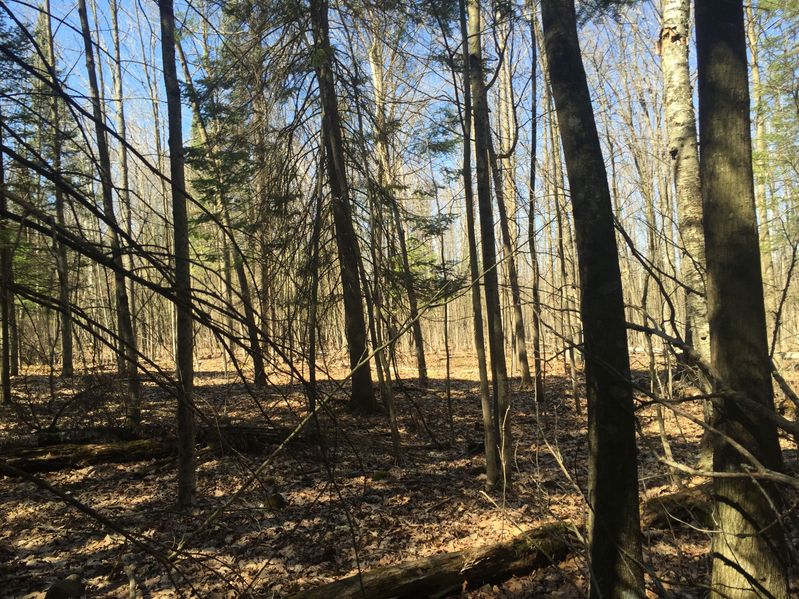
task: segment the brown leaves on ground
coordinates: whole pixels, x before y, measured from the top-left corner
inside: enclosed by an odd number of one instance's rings
[[[27,482],[0,478],[0,596],[40,598],[52,582],[78,573],[92,597],[146,596],[151,597],[227,597],[236,596],[279,597],[367,569],[496,541],[555,518],[570,522],[585,535],[587,460],[585,416],[575,414],[570,382],[558,372],[548,372],[546,398],[536,407],[529,392],[513,393],[515,480],[509,492],[484,493],[483,454],[473,452],[482,437],[476,365],[471,357],[460,356],[454,359],[452,389],[454,440],[450,441],[442,359],[430,358],[431,387],[419,389],[408,366],[394,391],[406,463],[395,464],[385,416],[358,417],[346,412],[346,396],[340,391],[320,417],[321,438],[310,425],[220,517],[204,528],[203,520],[231,497],[276,444],[246,454],[224,445],[200,450],[196,507],[183,513],[174,507],[176,488],[174,457],[126,464],[104,464],[41,475],[51,483],[127,528],[166,556],[182,542],[184,551],[169,570],[125,540]],[[196,401],[209,425],[246,425],[280,432],[291,431],[305,414],[305,401],[300,384],[286,380],[261,392],[226,379],[216,364],[208,361],[198,379]],[[116,394],[74,401],[77,384],[55,383],[33,373],[15,382],[20,405],[3,411],[0,438],[6,447],[19,438],[33,442],[32,421],[44,422],[70,400],[81,409],[66,408],[58,424],[63,429],[117,424]],[[703,597],[709,574],[709,531],[696,526],[676,526],[671,530],[644,531],[649,589],[653,597],[664,591],[679,597]],[[496,585],[463,589],[462,597],[584,597],[587,591],[587,568],[582,547],[575,547],[575,555],[562,564]],[[663,450],[654,407],[639,410],[642,499],[677,490],[662,462]],[[151,385],[146,392],[144,431],[167,440],[173,432],[174,402],[167,393]],[[695,465],[700,427],[665,410],[666,432],[676,461]],[[701,418],[701,405],[684,404],[680,407]],[[333,382],[324,382],[323,391],[335,390]]]

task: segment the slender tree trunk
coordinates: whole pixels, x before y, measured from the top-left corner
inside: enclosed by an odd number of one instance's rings
[[[677,209],[682,257],[681,262],[681,278],[686,287],[685,294],[686,322],[685,341],[696,349],[706,360],[710,361],[710,344],[704,281],[705,263],[704,233],[702,227],[702,202],[695,116],[690,78],[689,53],[690,29],[690,0],[666,0],[664,4],[659,46],[664,76],[664,100],[669,152],[672,162],[677,198]],[[701,442],[700,464],[709,467],[712,462],[712,441],[709,430],[705,429]],[[712,407],[709,401],[705,404],[705,420],[709,423],[712,418]],[[706,391],[710,391],[707,381],[700,374],[697,383]]]
[[[766,191],[766,185],[768,169],[768,158],[766,144],[765,117],[765,107],[763,103],[763,89],[760,76],[759,49],[756,16],[751,4],[747,2],[745,6],[746,16],[746,31],[751,60],[750,68],[754,107],[755,123],[754,131],[755,167],[755,196],[758,231],[762,233],[762,252],[764,264],[764,299],[766,307],[767,327],[773,327],[778,293],[771,227],[768,215],[768,207]]]
[[[419,379],[419,384],[423,386],[427,385],[427,371],[424,340],[419,316],[417,295],[413,283],[413,278],[410,267],[405,236],[405,230],[401,218],[396,197],[391,198],[393,216],[399,242],[403,271],[403,280],[409,300],[409,316],[412,321],[412,331],[416,356]]]
[[[311,242],[311,274],[308,325],[308,361],[309,411],[314,412],[316,408],[316,395],[317,391],[316,372],[317,338],[318,316],[319,265],[319,251],[322,223],[322,213],[324,194],[324,188],[322,175],[324,168],[324,151],[322,145],[317,171],[316,207]]]
[[[392,441],[392,445],[396,462],[400,464],[404,461],[400,436],[394,406],[394,397],[391,379],[391,373],[387,348],[381,348],[376,355],[376,370],[381,397],[386,410]],[[383,309],[379,281],[375,279],[372,291],[361,263],[359,268],[365,293],[369,328],[373,347],[380,348],[383,344],[382,328],[379,323]],[[382,229],[382,225],[375,217],[379,212],[371,197],[372,216],[370,223],[371,242],[370,249],[372,263],[378,268],[378,250],[382,245],[378,237]]]
[[[698,149],[696,139],[696,124],[690,78],[689,57],[690,32],[689,28],[690,0],[665,0],[663,7],[662,26],[660,34],[660,50],[664,80],[666,122],[677,196],[678,219],[682,254],[681,267],[682,280],[687,285],[686,296],[686,342],[690,344],[705,358],[709,359],[709,335],[707,321],[707,308],[704,296],[704,279],[705,261],[704,240],[702,228],[702,207]]]
[[[10,364],[10,375],[13,377],[19,375],[20,357],[20,349],[19,344],[20,340],[17,315],[13,293],[9,295],[8,315],[9,323]],[[10,285],[14,285],[13,259],[12,255],[12,267],[9,272],[9,277]]]
[[[478,204],[480,215],[481,241],[484,275],[484,284],[494,400],[494,430],[498,442],[502,481],[507,486],[510,482],[512,451],[510,412],[510,401],[505,356],[497,267],[493,214],[491,198],[489,155],[489,137],[490,131],[487,100],[484,80],[482,50],[482,26],[479,0],[468,0],[468,11],[469,41],[468,39],[470,76],[474,127]]]
[[[175,257],[175,278],[174,297],[177,313],[176,361],[178,380],[178,401],[177,412],[178,434],[178,505],[184,507],[192,505],[196,485],[195,428],[192,395],[194,373],[193,366],[193,330],[190,261],[189,227],[187,215],[182,132],[182,114],[180,92],[176,69],[175,36],[175,26],[172,0],[158,0],[161,25],[162,64],[166,91],[168,119],[168,133]]]
[[[592,597],[644,597],[643,574],[638,499],[637,458],[633,405],[623,297],[610,193],[579,45],[573,0],[542,0],[542,21],[551,82],[569,179],[576,232],[577,255],[580,267],[581,307],[584,335],[589,431],[589,523]]]
[[[247,333],[253,365],[254,377],[253,382],[256,387],[264,387],[267,383],[263,357],[252,301],[252,297],[245,267],[243,256],[240,249],[234,249],[232,258],[233,268],[239,282],[240,294],[244,312],[244,325]],[[223,222],[226,229],[231,232],[233,231],[231,221],[230,213],[225,199],[221,199],[220,202],[222,210]]]
[[[534,3],[530,2],[531,67],[531,124],[529,193],[528,240],[532,273],[533,324],[532,337],[534,368],[534,398],[537,403],[544,398],[544,376],[542,355],[541,328],[540,274],[536,242],[536,172],[537,150],[537,61],[536,10]]]
[[[375,115],[376,143],[379,172],[378,180],[390,203],[399,242],[403,273],[403,283],[408,298],[412,332],[417,361],[419,383],[423,386],[427,384],[427,371],[425,349],[418,309],[418,300],[410,267],[404,229],[397,201],[389,156],[388,141],[389,132],[386,126],[386,95],[383,68],[382,42],[378,39],[379,31],[372,31],[372,42],[369,52],[369,58],[375,101]]]
[[[61,337],[62,363],[61,375],[65,377],[72,376],[74,371],[73,360],[73,330],[67,255],[66,248],[63,243],[55,242],[56,248],[56,259],[59,284],[59,303],[61,307],[61,325],[60,329]],[[57,94],[53,91],[51,103],[51,116],[53,131],[53,171],[60,176],[61,168],[61,152],[60,114]],[[53,89],[57,89],[56,64],[52,26],[52,17],[50,7],[50,0],[45,0],[44,8],[46,12],[48,61],[50,66]],[[57,224],[62,228],[66,227],[63,193],[60,186],[56,185],[54,193]]]
[[[345,329],[352,375],[351,405],[354,410],[365,413],[372,413],[377,411],[368,356],[366,327],[358,271],[359,257],[358,240],[354,228],[347,178],[340,118],[338,108],[333,70],[333,50],[329,41],[328,0],[311,0],[311,16],[316,54],[315,65],[321,100],[324,124],[323,128],[328,180],[332,197],[334,223],[343,290]]]
[[[516,263],[515,247],[510,226],[510,220],[507,213],[505,192],[507,188],[503,184],[502,178],[498,168],[499,160],[493,148],[493,144],[489,135],[487,141],[491,168],[496,191],[503,251],[506,265],[511,294],[517,355],[521,374],[520,388],[529,390],[532,386],[532,381],[526,347],[526,333],[522,311],[521,294]]]
[[[465,0],[459,0],[459,19],[462,39],[463,77],[463,91],[464,95],[462,116],[463,134],[463,155],[462,172],[463,176],[471,288],[472,311],[475,349],[478,365],[480,381],[480,393],[485,445],[487,488],[492,489],[498,485],[500,467],[497,440],[494,430],[486,360],[480,285],[480,274],[478,262],[472,179],[471,154],[472,109],[471,90],[471,73],[468,46],[466,42],[468,35]]]
[[[571,283],[567,262],[568,258],[566,254],[566,227],[562,192],[564,188],[563,171],[558,136],[558,127],[556,119],[551,117],[548,122],[550,139],[553,150],[552,155],[553,173],[552,194],[556,225],[557,259],[559,270],[558,299],[561,316],[561,329],[564,347],[564,370],[568,372],[571,385],[572,396],[575,403],[575,409],[578,414],[582,414],[582,408],[578,386],[575,352],[575,341],[574,328],[572,324],[572,305],[569,290]],[[548,96],[547,103],[551,107],[551,100]]]
[[[770,410],[774,410],[755,204],[750,126],[750,110],[743,9],[742,0],[720,3],[707,0],[696,0],[696,13],[701,169],[707,266],[707,288],[712,364],[724,384]],[[788,552],[785,543],[780,497],[773,483],[756,481],[744,475],[736,478],[713,478],[716,531],[712,545],[712,597],[738,598],[764,596],[780,599],[788,596],[787,567]],[[714,471],[726,473],[746,472],[750,462],[733,447],[728,438],[746,449],[766,468],[781,470],[782,458],[776,428],[771,421],[739,404],[729,396],[715,402],[714,427],[722,433],[714,438]]]
[[[13,309],[13,298],[10,288],[12,277],[11,231],[8,219],[0,217],[0,318],[2,322],[1,341],[0,370],[2,405],[10,405],[12,400],[11,389],[11,341],[10,337],[11,329],[10,325],[11,313]],[[0,213],[5,213],[8,209],[8,203],[5,191],[5,172],[4,155],[0,150]],[[4,124],[4,118],[0,106],[0,143],[2,143],[2,128]]]
[[[117,0],[111,0],[110,6],[112,21],[112,34],[114,50],[112,76],[117,107],[117,117],[116,122],[117,132],[122,142],[120,149],[120,161],[119,166],[122,184],[121,194],[124,230],[128,236],[132,236],[132,213],[128,153],[125,143],[127,139],[127,125],[125,113],[125,102],[123,81],[119,32]],[[127,283],[134,339],[137,331],[136,312],[136,301],[135,288],[132,280]],[[133,257],[132,253],[126,253],[126,265],[132,272],[134,268]]]
[[[229,209],[225,198],[219,197],[218,202],[224,227],[222,234],[224,277],[226,289],[226,297],[229,308],[233,309],[231,262],[239,283],[241,300],[243,305],[245,325],[247,333],[253,365],[255,387],[262,387],[266,385],[266,377],[263,356],[253,308],[250,290],[243,258],[239,249],[235,249],[232,258],[226,231],[233,236],[233,231]],[[210,139],[206,124],[199,107],[196,103],[196,94],[192,92],[191,97],[194,102],[195,114],[197,115],[202,143],[208,144]],[[187,85],[193,90],[193,85],[188,65],[181,44],[177,40],[176,45],[177,55],[183,71]],[[232,318],[228,316],[228,329],[233,332]],[[215,168],[221,177],[221,166],[214,161]]]
[[[128,395],[126,409],[126,414],[129,424],[135,427],[140,423],[140,383],[137,364],[138,356],[133,331],[125,278],[118,232],[119,228],[114,210],[110,157],[97,79],[93,47],[88,22],[85,0],[77,0],[83,36],[85,56],[96,136],[104,212],[114,261],[118,268],[114,273],[114,279],[117,325],[119,340],[119,355],[123,356],[123,374],[128,376]]]
[[[489,135],[489,152],[496,191],[503,251],[511,294],[514,328],[515,347],[520,373],[520,389],[532,389],[533,383],[528,360],[526,332],[523,313],[516,257],[516,245],[517,237],[515,216],[517,205],[516,180],[516,161],[514,152],[518,130],[513,96],[512,77],[510,62],[512,58],[509,45],[511,30],[509,26],[503,23],[501,27],[504,40],[504,56],[500,71],[499,109],[498,114],[501,136],[500,152],[502,156],[496,155]],[[510,19],[510,15],[505,14],[505,10],[497,10],[497,16],[503,21]]]

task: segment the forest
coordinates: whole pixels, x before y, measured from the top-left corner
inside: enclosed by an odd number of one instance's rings
[[[62,599],[92,597],[445,598],[799,598],[799,0],[126,0],[0,0],[0,597]]]

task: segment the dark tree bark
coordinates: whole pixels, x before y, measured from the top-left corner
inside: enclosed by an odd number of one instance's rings
[[[540,275],[536,243],[536,180],[537,136],[537,46],[535,21],[536,17],[536,7],[531,4],[530,24],[531,46],[532,53],[531,60],[531,123],[529,191],[528,241],[532,271],[532,292],[533,310],[532,331],[534,390],[535,401],[543,400],[544,390],[544,377],[541,347],[541,322]]]
[[[486,309],[494,402],[494,434],[499,446],[500,468],[503,483],[509,484],[512,460],[512,448],[509,392],[506,366],[497,269],[496,245],[490,183],[489,148],[489,116],[483,70],[481,18],[479,0],[469,0],[468,9],[469,41],[468,39],[470,79],[473,108],[478,206],[480,215],[481,245],[483,262]]]
[[[742,0],[719,3],[706,0],[696,0],[696,12],[701,172],[707,271],[707,293],[712,365],[723,384],[772,411],[774,407],[770,370],[758,234],[756,224],[750,125],[750,106]],[[774,484],[744,477],[715,478],[713,488],[716,528],[712,546],[712,596],[740,598],[756,596],[787,597],[787,552],[780,513],[781,501]],[[781,470],[782,460],[775,424],[727,396],[714,402],[714,425],[721,434],[714,439],[714,471],[727,473],[744,472],[751,463],[728,442],[732,440],[750,452],[766,468]]]
[[[128,395],[126,409],[127,418],[131,426],[138,426],[140,419],[140,383],[137,365],[137,352],[131,317],[118,232],[119,228],[114,210],[113,191],[110,156],[98,86],[93,44],[89,27],[85,0],[78,0],[78,8],[81,24],[85,57],[96,137],[102,193],[104,217],[109,226],[108,231],[114,264],[119,268],[114,268],[114,287],[119,345],[120,364],[124,365],[120,373],[128,377]]]
[[[463,73],[463,107],[462,116],[463,138],[463,157],[462,170],[464,185],[464,190],[471,284],[472,313],[476,355],[478,363],[480,382],[480,392],[485,448],[487,485],[489,489],[496,487],[499,481],[499,458],[497,442],[493,424],[488,379],[480,288],[480,276],[478,260],[474,213],[474,205],[471,158],[472,103],[471,94],[471,72],[469,66],[469,52],[467,43],[462,43]],[[459,0],[459,18],[462,40],[468,40],[468,33],[465,0]]]
[[[177,424],[178,428],[178,505],[185,507],[192,504],[196,483],[195,440],[196,432],[192,405],[193,369],[193,336],[189,233],[186,202],[181,100],[176,68],[174,8],[172,0],[159,0],[161,32],[162,62],[166,92],[168,119],[168,133],[175,257],[175,277],[174,298],[177,311],[176,342],[176,355],[178,382]]]
[[[345,157],[333,69],[333,50],[329,41],[328,0],[311,0],[311,18],[315,46],[314,61],[318,83],[324,123],[323,127],[328,183],[331,191],[335,233],[342,280],[346,337],[352,374],[351,407],[357,412],[374,413],[378,409],[372,384],[370,365],[368,360],[367,335],[359,276],[358,265],[360,261],[357,236],[354,228],[345,163]]]
[[[10,373],[11,377],[18,376],[19,372],[20,359],[19,342],[19,331],[17,319],[17,315],[13,293],[10,293],[8,307],[9,334],[10,354]],[[14,286],[13,255],[12,253],[11,267],[8,273],[10,286]]]
[[[589,523],[592,597],[643,597],[643,574],[638,500],[637,459],[634,415],[622,288],[610,193],[578,40],[574,0],[542,0],[542,24],[550,77],[566,163],[573,209],[581,288],[581,315],[583,320],[589,429]]]

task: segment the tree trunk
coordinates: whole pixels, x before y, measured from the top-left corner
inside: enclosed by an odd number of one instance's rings
[[[523,314],[516,255],[517,234],[515,216],[517,208],[515,145],[519,134],[513,97],[512,75],[510,65],[511,58],[509,40],[511,33],[512,21],[504,8],[497,8],[497,19],[500,24],[504,47],[504,55],[500,70],[500,84],[498,108],[498,114],[500,137],[499,157],[495,155],[490,135],[488,139],[491,163],[497,197],[503,252],[511,294],[514,328],[515,347],[520,373],[520,389],[532,389],[533,383],[528,360],[526,332]]]
[[[696,13],[701,169],[707,266],[707,288],[712,364],[724,385],[773,411],[774,407],[766,331],[766,322],[758,236],[756,222],[750,126],[750,107],[742,0],[724,3],[696,0]],[[744,475],[739,478],[714,478],[714,514],[718,529],[712,542],[712,596],[739,598],[756,596],[787,597],[787,551],[781,517],[781,500],[772,482],[757,483]],[[775,426],[765,417],[742,406],[729,396],[715,402],[714,427],[722,433],[714,438],[714,471],[741,474],[751,465],[726,439],[731,439],[747,450],[766,468],[781,470],[782,458]]]
[[[382,567],[295,594],[291,599],[320,599],[334,597],[341,599],[352,599],[366,597],[373,599],[436,597],[448,596],[489,583],[499,583],[513,576],[521,576],[561,561],[570,554],[569,542],[572,536],[568,527],[562,524],[549,524],[506,541],[491,545],[454,552],[442,553],[396,565]]]
[[[10,318],[13,307],[13,297],[10,288],[12,273],[11,232],[8,219],[2,218],[0,222],[0,318],[2,322],[2,333],[0,363],[0,375],[2,390],[2,405],[11,405],[11,359]],[[8,205],[5,189],[5,167],[3,154],[0,150],[0,213],[6,213]],[[2,112],[0,112],[0,143],[2,143],[2,128],[4,124]]]
[[[526,333],[522,311],[521,294],[516,263],[515,246],[512,235],[506,204],[507,198],[505,194],[508,188],[504,184],[498,167],[499,160],[494,150],[491,138],[487,136],[488,148],[492,174],[496,191],[503,251],[505,259],[511,294],[514,319],[514,329],[517,354],[521,375],[520,387],[525,390],[531,388],[532,381],[526,347]]]
[[[651,498],[643,503],[641,510],[641,523],[644,530],[664,529],[669,530],[678,525],[688,523],[694,523],[700,526],[707,527],[713,526],[711,495],[713,486],[709,483],[704,483],[699,485],[686,488],[672,493]]]
[[[759,47],[756,26],[756,17],[751,5],[747,3],[745,7],[746,13],[746,29],[751,59],[751,74],[755,122],[754,133],[755,167],[755,196],[758,231],[762,233],[762,245],[764,284],[764,296],[767,318],[767,327],[775,326],[775,314],[778,292],[774,254],[768,210],[766,187],[768,168],[768,159],[766,143],[765,116],[765,108],[763,102],[763,90],[760,76]]]
[[[581,307],[584,335],[589,436],[589,526],[592,597],[642,597],[644,593],[638,498],[637,459],[633,405],[623,297],[610,193],[579,46],[573,0],[542,0],[542,21],[551,82],[568,174],[575,223],[577,254],[580,269]]]
[[[111,0],[110,6],[112,21],[112,36],[114,48],[112,77],[114,86],[114,93],[118,107],[116,120],[117,132],[121,141],[119,166],[122,183],[121,193],[124,231],[128,236],[132,236],[132,211],[128,155],[128,151],[125,145],[127,141],[127,126],[125,114],[125,104],[119,35],[118,12],[117,0]],[[134,339],[136,339],[136,315],[135,289],[132,279],[128,286],[128,291]],[[127,251],[126,256],[127,266],[132,272],[134,268],[133,255]]]
[[[529,193],[528,240],[532,273],[533,327],[532,338],[534,365],[534,398],[536,402],[541,401],[544,396],[544,377],[541,345],[541,312],[540,289],[540,274],[536,243],[536,171],[537,149],[537,42],[535,21],[536,17],[536,7],[531,3],[530,14],[531,56],[531,123]]]
[[[503,484],[507,486],[510,482],[512,459],[512,447],[510,413],[510,402],[504,348],[504,341],[499,294],[493,213],[491,198],[488,134],[490,134],[488,109],[484,79],[482,51],[482,26],[479,0],[469,0],[468,5],[469,38],[468,42],[471,91],[473,104],[474,140],[476,163],[478,204],[480,216],[481,244],[483,262],[485,295],[494,400],[494,433],[499,446],[498,450]]]
[[[56,251],[56,259],[59,284],[59,303],[61,307],[61,324],[60,328],[61,340],[62,362],[61,376],[68,377],[74,373],[73,358],[73,329],[68,267],[66,247],[61,243],[55,241]],[[61,176],[61,146],[60,115],[58,107],[58,95],[53,91],[51,103],[51,114],[53,133],[53,171],[57,176]],[[44,8],[46,12],[48,61],[51,72],[52,85],[54,90],[58,88],[56,64],[52,26],[52,16],[50,8],[50,0],[45,0]],[[56,217],[59,227],[66,227],[63,193],[61,187],[56,185],[54,190]]]
[[[345,329],[352,379],[351,407],[356,411],[364,413],[374,413],[377,409],[372,383],[370,366],[368,361],[367,336],[358,271],[359,258],[358,239],[354,229],[345,162],[345,157],[333,70],[333,50],[329,41],[328,0],[311,0],[311,17],[315,48],[315,67],[318,83],[324,123],[324,139],[328,181],[331,190],[335,233],[343,288]]]
[[[232,257],[227,235],[233,236],[233,230],[228,206],[224,197],[219,197],[218,202],[218,208],[221,213],[223,226],[222,235],[222,244],[225,291],[229,310],[234,310],[232,292],[231,262],[239,283],[241,300],[243,305],[245,326],[247,333],[250,349],[250,354],[253,361],[254,383],[255,387],[262,387],[267,384],[262,350],[259,341],[259,333],[256,323],[249,285],[240,248],[236,247]],[[196,94],[191,92],[191,97],[194,102],[195,114],[197,118],[202,142],[207,145],[210,139],[206,124],[199,107],[196,103]],[[180,43],[176,41],[177,56],[181,64],[187,86],[193,90],[193,85],[187,62]],[[227,316],[228,330],[233,334],[233,321],[232,316]],[[214,167],[221,175],[221,168],[215,160]]]
[[[138,354],[134,338],[119,239],[119,227],[114,211],[112,175],[109,151],[97,79],[93,47],[89,27],[85,0],[78,0],[78,6],[84,44],[84,49],[96,138],[103,203],[104,216],[108,229],[113,259],[118,268],[114,271],[114,287],[119,345],[119,356],[123,357],[123,373],[128,379],[128,395],[126,409],[126,416],[130,425],[136,427],[140,422],[140,383],[137,364]]]
[[[105,443],[79,444],[70,443],[31,448],[26,448],[4,453],[0,459],[12,466],[28,473],[52,472],[72,468],[82,468],[89,465],[143,461],[174,455],[175,447],[172,443],[151,439],[136,440]]]
[[[189,230],[187,214],[182,133],[182,116],[180,92],[176,69],[174,12],[172,0],[159,0],[161,27],[162,63],[166,93],[168,118],[168,133],[175,257],[175,277],[174,298],[177,314],[176,362],[178,379],[178,398],[177,415],[178,437],[178,505],[184,507],[191,506],[196,485],[195,426],[192,399],[193,377],[193,328],[191,286]]]
[[[488,380],[480,287],[480,276],[478,260],[474,212],[471,158],[472,103],[471,96],[471,76],[468,46],[465,42],[468,37],[465,0],[459,0],[459,17],[462,40],[463,76],[463,91],[464,95],[462,116],[463,136],[463,157],[462,172],[463,176],[471,288],[472,316],[475,348],[480,378],[480,393],[485,449],[487,485],[489,489],[495,488],[499,481],[499,457],[491,410],[491,403]]]
[[[659,45],[664,76],[664,100],[669,152],[672,162],[677,198],[677,207],[682,256],[681,263],[682,282],[686,285],[685,294],[686,320],[685,341],[696,349],[704,359],[710,361],[710,344],[705,293],[705,256],[701,191],[695,117],[689,67],[690,15],[690,0],[666,0],[664,3]],[[710,466],[712,459],[712,441],[706,428],[701,443],[700,464]],[[709,391],[709,384],[700,374],[697,382],[704,391]],[[706,402],[706,422],[712,418],[710,402]]]
[[[396,186],[392,176],[388,147],[388,137],[390,133],[386,126],[386,95],[383,68],[382,42],[378,37],[380,32],[372,31],[372,43],[368,54],[375,99],[375,122],[377,155],[379,167],[378,182],[390,203],[399,242],[403,273],[403,283],[408,298],[412,332],[417,361],[419,384],[423,386],[427,384],[427,371],[424,341],[419,318],[417,293],[414,288],[408,255],[404,229],[395,193]]]
[[[319,267],[320,240],[323,216],[322,215],[324,195],[324,188],[322,175],[324,162],[323,148],[320,148],[320,154],[316,176],[316,202],[311,240],[311,255],[310,264],[311,274],[307,329],[308,341],[308,402],[309,412],[313,413],[316,409],[316,397],[317,393],[316,370],[317,339],[318,317]],[[318,421],[314,415],[315,422],[318,427]]]
[[[690,0],[665,0],[663,8],[662,26],[660,34],[660,51],[664,80],[666,122],[669,140],[668,147],[672,162],[677,198],[678,219],[682,254],[681,267],[681,276],[687,288],[686,293],[686,342],[694,347],[704,358],[709,359],[709,337],[707,321],[707,309],[704,297],[704,281],[705,257],[702,223],[702,208],[698,150],[696,140],[696,124],[690,78],[689,57],[690,32],[689,28]]]
[[[10,372],[11,377],[19,375],[20,355],[20,351],[19,344],[20,342],[16,308],[13,294],[9,294],[8,307],[9,334],[10,354]],[[13,256],[12,254],[11,267],[8,272],[9,278],[9,284],[13,286],[14,282],[13,261]]]

